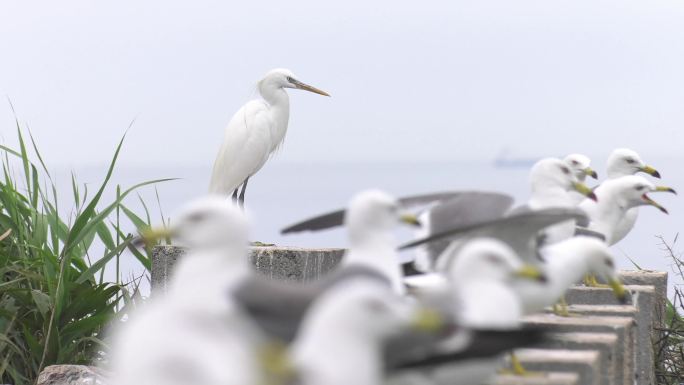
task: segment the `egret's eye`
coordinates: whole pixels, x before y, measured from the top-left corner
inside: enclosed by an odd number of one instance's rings
[[[286,79],[288,82],[293,83],[294,83],[294,79],[292,77],[288,76],[287,75]]]
[[[562,165],[561,170],[564,174],[570,174],[570,170],[567,167],[563,166]]]
[[[635,160],[631,158],[627,158],[626,161],[628,164],[632,164],[636,163],[636,160]]]

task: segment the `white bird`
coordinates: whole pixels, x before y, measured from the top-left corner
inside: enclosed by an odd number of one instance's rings
[[[253,100],[245,104],[231,119],[225,130],[225,136],[214,164],[209,190],[213,194],[228,195],[232,193],[234,201],[238,201],[240,205],[244,205],[245,192],[249,178],[261,169],[270,156],[280,147],[284,140],[288,128],[289,112],[289,98],[285,88],[291,88],[300,89],[326,96],[330,95],[316,88],[299,81],[292,72],[286,69],[275,69],[268,72],[258,84],[259,93],[263,99]],[[238,189],[241,185],[242,189],[238,197]]]
[[[625,289],[621,284],[617,274],[613,257],[607,245],[602,241],[593,237],[578,236],[545,247],[540,251],[545,260],[544,271],[548,280],[544,284],[519,281],[514,285],[522,300],[525,314],[533,314],[541,311],[546,307],[556,304],[570,287],[581,280],[586,274],[593,274],[609,284],[619,300],[624,301],[626,297]]]
[[[243,214],[222,197],[211,197],[198,200],[186,208],[169,229],[144,231],[143,236],[150,239],[162,236],[172,236],[189,249],[187,253],[179,262],[166,293],[156,293],[149,303],[133,312],[114,334],[111,355],[112,370],[115,375],[113,384],[120,385],[146,384],[153,385],[219,385],[256,383],[261,380],[262,369],[257,349],[266,342],[228,295],[231,289],[249,272],[247,253],[248,224]]]
[[[589,215],[589,224],[588,229],[604,235],[607,244],[611,246],[623,238],[621,225],[625,223],[625,218],[634,208],[644,205],[652,205],[667,214],[667,210],[650,198],[647,193],[657,191],[667,191],[675,194],[675,190],[669,187],[654,185],[643,177],[638,175],[630,175],[605,181],[595,190],[598,200],[597,202],[586,200],[579,205]]]
[[[315,301],[304,320],[298,337],[293,343],[291,350],[292,361],[301,385],[376,385],[381,383],[384,376],[383,352],[384,342],[390,338],[412,329],[433,332],[441,327],[441,323],[433,311],[427,311],[398,296],[382,283],[372,280],[347,280],[328,290]]]
[[[528,208],[532,210],[538,210],[548,208],[571,208],[577,205],[570,193],[575,191],[595,201],[596,197],[590,188],[578,180],[566,163],[562,160],[554,158],[546,158],[537,162],[531,169],[530,178],[531,194],[527,204]],[[575,232],[575,221],[568,221],[548,227],[543,233],[542,244],[551,244],[572,237]]]
[[[570,168],[580,182],[585,182],[587,175],[597,180],[598,176],[597,173],[591,167],[591,159],[584,155],[575,153],[567,156],[563,159],[564,161]],[[578,204],[584,200],[586,196],[577,192],[573,191],[571,195],[575,203]]]
[[[403,274],[399,261],[399,257],[396,249],[397,245],[393,232],[401,222],[415,226],[419,225],[417,218],[412,214],[403,212],[397,199],[380,190],[366,190],[355,195],[350,202],[346,211],[344,221],[348,234],[350,246],[342,261],[343,266],[358,265],[368,267],[384,274],[390,281],[394,290],[397,294],[404,294]]]
[[[607,180],[614,179],[629,175],[633,175],[640,172],[643,172],[657,178],[661,177],[659,172],[651,166],[647,165],[635,151],[629,149],[621,148],[613,151],[609,157],[607,163]],[[633,228],[638,216],[638,208],[636,207],[629,210],[617,227],[612,240],[616,243],[623,239]],[[600,184],[597,190],[601,188]]]

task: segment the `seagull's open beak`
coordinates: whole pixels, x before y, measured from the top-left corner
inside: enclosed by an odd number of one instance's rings
[[[573,182],[573,187],[576,191],[592,200],[597,201],[597,198],[592,189],[588,187],[588,186],[581,182]]]
[[[525,264],[519,269],[515,272],[515,276],[518,277],[538,281],[543,283],[547,282],[547,278],[545,274],[537,267],[532,265]]]
[[[595,179],[599,179],[598,178],[597,172],[590,167],[588,167],[583,170],[583,171],[586,175],[591,177]]]
[[[668,192],[677,195],[677,192],[673,188],[665,186],[656,186],[655,192]]]
[[[654,168],[652,166],[646,165],[647,166],[640,167],[639,170],[652,176],[657,178],[661,178],[661,176],[659,172]]]
[[[173,236],[174,232],[172,228],[168,227],[159,227],[157,228],[148,228],[141,231],[140,236],[133,239],[132,243],[134,246],[151,245],[155,244],[158,240],[169,238]]]
[[[609,285],[613,291],[617,299],[622,303],[626,303],[627,300],[626,291],[620,280],[616,278],[613,278],[608,280]]]
[[[294,79],[293,80],[292,78],[291,83],[293,83],[297,89],[305,90],[311,92],[325,96],[330,96],[329,94],[321,90]]]
[[[433,333],[438,332],[445,326],[445,322],[441,314],[433,309],[425,308],[420,308],[414,313],[413,318],[410,324],[410,327],[415,330],[420,331]]]
[[[642,200],[648,205],[651,205],[657,208],[662,212],[666,214],[669,214],[667,210],[662,206],[650,198],[647,194],[643,194],[642,196]]]
[[[414,214],[406,213],[407,214],[402,214],[400,217],[400,221],[406,224],[416,227],[420,227],[421,225],[420,221],[419,220]]]

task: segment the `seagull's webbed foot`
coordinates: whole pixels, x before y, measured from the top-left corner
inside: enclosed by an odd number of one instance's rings
[[[598,282],[595,275],[591,274],[587,274],[586,276],[585,274],[584,282],[585,286],[599,288],[610,288],[610,286],[605,284],[602,284]]]
[[[568,310],[568,305],[564,296],[559,300],[559,302],[553,305],[552,310],[555,315],[562,317],[567,317],[578,316],[578,314],[572,313]]]
[[[510,354],[511,369],[503,369],[499,370],[499,374],[504,374],[520,376],[527,377],[533,377],[544,376],[544,373],[540,372],[534,372],[526,370],[514,352]]]

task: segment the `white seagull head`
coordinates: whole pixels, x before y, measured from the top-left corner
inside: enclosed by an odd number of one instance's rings
[[[382,191],[378,190],[366,190],[355,195],[350,202],[346,211],[344,221],[352,238],[362,238],[371,237],[376,234],[384,234],[389,232],[396,228],[398,224],[404,223],[416,226],[420,224],[414,215],[402,211],[397,199]]]
[[[547,191],[562,190],[568,192],[574,190],[592,199],[596,199],[591,189],[577,179],[575,175],[568,165],[562,160],[555,158],[546,158],[537,162],[532,168],[530,174],[530,182],[533,193],[542,193]]]
[[[588,175],[595,179],[598,177],[596,172],[590,167],[591,161],[587,156],[580,154],[570,154],[563,159],[566,164],[568,165],[579,181],[584,181]]]
[[[613,151],[609,157],[607,163],[607,177],[611,179],[643,172],[660,179],[660,173],[654,168],[645,164],[637,152],[630,149],[620,148]]]

